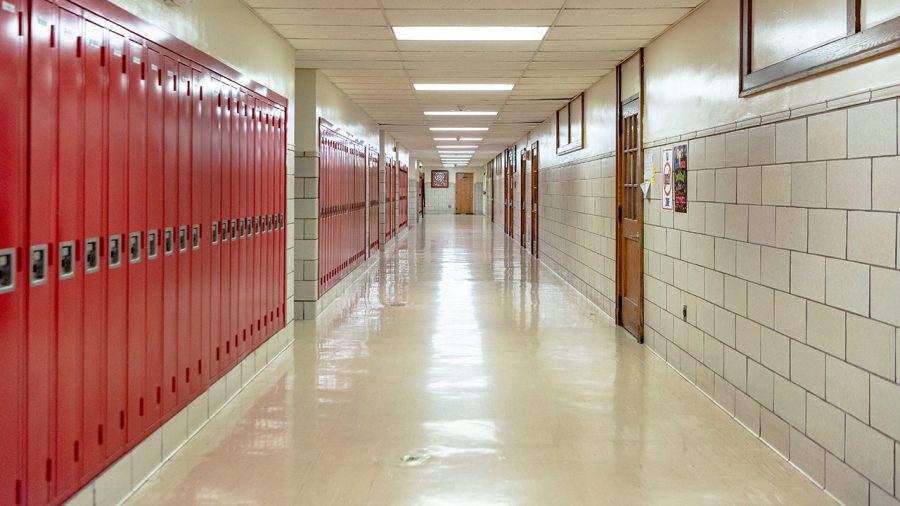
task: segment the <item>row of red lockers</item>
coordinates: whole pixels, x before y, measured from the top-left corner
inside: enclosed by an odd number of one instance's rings
[[[364,144],[336,130],[329,122],[320,118],[319,127],[320,156],[319,161],[318,279],[320,295],[330,289],[367,258],[369,254],[379,246],[379,153]],[[406,226],[408,212],[405,208],[408,183],[406,176],[408,169],[386,156],[385,163],[386,240],[395,237],[397,230],[397,203],[400,203],[400,229]],[[368,180],[369,206],[365,197]]]
[[[186,57],[137,35],[72,2],[40,0],[3,0],[0,12],[0,164],[0,320],[3,350],[0,360],[0,504],[60,503],[166,421],[285,324],[285,107]]]

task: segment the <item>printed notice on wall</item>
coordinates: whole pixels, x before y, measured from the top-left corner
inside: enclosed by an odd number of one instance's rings
[[[674,198],[673,191],[672,171],[673,153],[673,149],[668,148],[663,150],[662,171],[662,189],[661,202],[663,210],[672,210]]]
[[[674,186],[674,211],[680,213],[687,213],[687,189],[688,179],[687,168],[688,146],[684,144],[674,147],[673,162]]]
[[[652,153],[647,153],[644,167],[643,180],[640,186],[643,192],[644,197],[647,198],[651,183],[652,173],[653,158]]]

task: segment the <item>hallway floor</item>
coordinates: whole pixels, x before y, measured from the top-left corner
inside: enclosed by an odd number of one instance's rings
[[[424,224],[413,229],[345,297],[335,302],[317,321],[296,322],[296,342],[254,380],[129,500],[129,504],[489,505],[828,504],[831,500],[818,488],[578,294],[482,217],[429,216]]]

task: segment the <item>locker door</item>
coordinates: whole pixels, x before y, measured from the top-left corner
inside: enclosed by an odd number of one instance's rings
[[[21,98],[27,96],[27,68],[26,24],[19,24],[19,17],[26,14],[26,3],[22,0],[8,3],[14,8],[0,10],[0,87],[5,92],[0,95],[0,108],[4,113],[0,118],[0,159],[4,160],[4,170],[0,171],[0,188],[6,189],[4,198],[0,200],[0,324],[3,352],[0,356],[0,402],[4,407],[0,412],[0,454],[5,456],[0,465],[0,504],[22,503],[22,485],[25,479],[24,450],[24,401],[27,273],[25,267],[27,221],[26,206],[27,201],[26,126],[27,102]]]
[[[215,106],[210,85],[210,76],[204,69],[199,73],[200,87],[199,99],[201,115],[200,133],[201,137],[200,158],[199,214],[196,222],[199,226],[200,240],[199,256],[201,277],[200,282],[201,289],[200,296],[199,315],[200,355],[198,363],[198,391],[203,392],[208,384],[210,373],[211,338],[210,334],[211,266],[211,235],[210,231],[211,215],[211,152],[212,114]]]
[[[260,214],[261,196],[260,174],[261,158],[261,114],[258,100],[254,97],[251,102],[252,107],[251,126],[252,157],[250,162],[252,171],[251,176],[252,191],[251,210],[250,216],[253,232],[251,236],[252,254],[252,270],[251,277],[252,285],[251,326],[253,330],[253,341],[252,348],[255,349],[261,341],[260,329],[261,323],[260,298],[261,280],[261,257],[260,236],[258,224],[258,218]]]
[[[270,335],[271,328],[269,316],[269,310],[271,302],[271,295],[270,288],[273,276],[271,270],[272,265],[271,256],[271,251],[270,208],[271,199],[270,166],[272,154],[270,138],[271,118],[269,106],[264,103],[262,112],[263,120],[261,124],[263,129],[262,136],[262,161],[261,172],[262,194],[261,225],[262,256],[263,266],[261,297],[262,297],[261,310],[263,321],[263,341],[267,340]]]
[[[204,123],[202,97],[203,76],[200,70],[192,69],[192,79],[191,102],[193,110],[193,119],[191,125],[191,179],[189,237],[191,281],[190,318],[190,380],[187,387],[191,400],[203,390],[203,340],[201,320],[203,293],[203,271],[201,229],[203,221],[203,148],[203,129]]]
[[[128,299],[127,303],[128,349],[128,442],[135,442],[142,433],[145,406],[146,344],[146,272],[147,184],[146,149],[147,133],[147,71],[145,49],[142,43],[131,40],[127,41],[128,118],[128,232],[127,247]]]
[[[82,58],[82,21],[78,16],[65,10],[59,10],[59,130],[66,133],[59,136],[59,168],[57,184],[59,188],[57,206],[58,211],[56,260],[58,272],[56,352],[57,418],[56,447],[56,490],[50,494],[56,497],[68,495],[78,484],[82,466],[81,458],[83,365],[82,360],[83,289],[84,271],[82,263],[82,240],[84,205],[84,73]]]
[[[192,163],[191,149],[193,108],[191,92],[192,82],[192,72],[189,66],[179,62],[178,71],[178,184],[178,229],[176,233],[176,247],[178,259],[177,281],[178,291],[177,317],[178,325],[177,343],[178,377],[177,385],[178,405],[185,405],[189,398],[188,388],[191,378],[191,365],[192,361],[191,344],[192,335],[191,330],[191,274],[192,268],[190,243],[192,183],[191,173]]]
[[[179,359],[179,312],[181,292],[179,283],[182,277],[179,271],[180,257],[178,239],[180,220],[180,167],[181,137],[180,133],[181,119],[179,112],[179,88],[181,84],[178,63],[168,54],[163,57],[164,77],[163,116],[164,126],[163,165],[164,176],[163,213],[165,227],[162,234],[163,256],[163,365],[163,414],[166,415],[174,411],[178,401],[179,370],[181,371]]]
[[[230,184],[231,188],[230,207],[229,241],[230,259],[229,278],[230,308],[229,315],[232,340],[231,345],[231,364],[237,363],[239,356],[239,348],[242,332],[239,301],[240,291],[240,274],[241,258],[239,228],[238,221],[241,216],[241,183],[240,179],[241,155],[240,145],[241,121],[240,94],[236,88],[231,87],[230,109],[231,119],[230,142]]]
[[[249,214],[249,180],[248,173],[249,161],[248,150],[250,145],[248,141],[249,127],[249,110],[246,94],[242,91],[240,95],[240,131],[239,136],[240,148],[239,185],[240,211],[238,217],[240,250],[239,254],[240,270],[240,282],[238,290],[238,312],[240,316],[240,353],[239,358],[246,356],[249,344],[248,340],[250,329],[250,319],[248,307],[251,300],[249,293],[248,272],[249,262],[248,256],[249,252],[246,227],[246,218]]]
[[[84,368],[84,434],[83,438],[84,472],[91,475],[100,469],[106,457],[104,433],[107,428],[106,415],[106,303],[107,268],[105,264],[107,207],[106,181],[107,177],[106,139],[107,121],[106,55],[102,48],[105,44],[105,30],[96,24],[85,22],[84,54],[85,77],[84,144],[84,257],[84,338],[83,361],[88,366]]]
[[[107,401],[107,431],[104,436],[107,441],[107,456],[118,455],[124,447],[126,440],[126,427],[128,342],[127,305],[128,292],[127,288],[128,260],[127,255],[128,229],[128,137],[128,66],[125,38],[117,33],[109,31],[108,100],[108,234],[106,244],[106,267],[108,271],[107,292]]]
[[[163,366],[165,360],[163,342],[163,286],[164,272],[163,268],[164,248],[164,201],[165,177],[163,148],[164,126],[164,71],[160,53],[154,46],[147,50],[145,85],[147,89],[147,150],[146,154],[147,184],[146,275],[146,363],[144,415],[144,429],[155,426],[160,417],[162,406]]]
[[[213,78],[209,80],[209,94],[211,110],[211,133],[209,173],[210,177],[210,194],[211,200],[208,220],[209,226],[209,238],[205,241],[207,245],[212,245],[209,249],[210,253],[209,316],[208,321],[210,340],[210,349],[212,354],[210,358],[210,376],[212,381],[217,380],[222,370],[224,355],[224,343],[222,339],[220,320],[221,294],[221,254],[222,248],[219,239],[219,225],[221,218],[221,193],[222,189],[221,168],[222,163],[221,150],[221,91],[219,81]]]
[[[221,179],[220,240],[221,257],[220,264],[220,272],[221,294],[219,311],[221,326],[221,369],[223,373],[229,371],[231,363],[234,330],[232,325],[231,304],[231,274],[232,243],[230,239],[230,224],[232,216],[231,154],[231,126],[232,120],[231,87],[222,82],[222,105],[220,114],[221,130],[221,158],[220,175]]]
[[[58,44],[56,38],[58,23],[56,7],[43,0],[36,0],[32,5],[30,34],[31,38],[31,103],[30,112],[32,148],[29,154],[29,265],[28,321],[27,424],[27,502],[42,503],[48,500],[48,483],[53,479],[50,440],[53,436],[50,425],[53,415],[51,407],[54,400],[50,377],[53,372],[53,351],[56,316],[54,306],[58,275],[54,259],[56,223],[56,190],[58,115],[57,93],[58,89]]]

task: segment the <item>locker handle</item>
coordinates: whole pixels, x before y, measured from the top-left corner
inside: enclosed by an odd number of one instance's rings
[[[109,243],[109,264],[111,268],[118,268],[121,264],[121,243],[122,239],[120,235],[110,236]]]
[[[6,249],[4,250],[0,250],[0,294],[15,290],[16,253],[16,249]]]
[[[65,242],[59,244],[60,254],[59,262],[60,264],[59,279],[67,279],[73,277],[75,273],[74,268],[75,243],[71,241]]]
[[[31,278],[31,285],[34,286],[40,285],[46,282],[46,272],[48,247],[45,243],[44,245],[32,246],[31,251],[31,270],[30,274]]]
[[[88,273],[97,271],[99,268],[99,238],[90,238],[85,241],[85,269]]]
[[[129,259],[130,263],[138,263],[141,258],[141,232],[134,232],[129,235]]]

